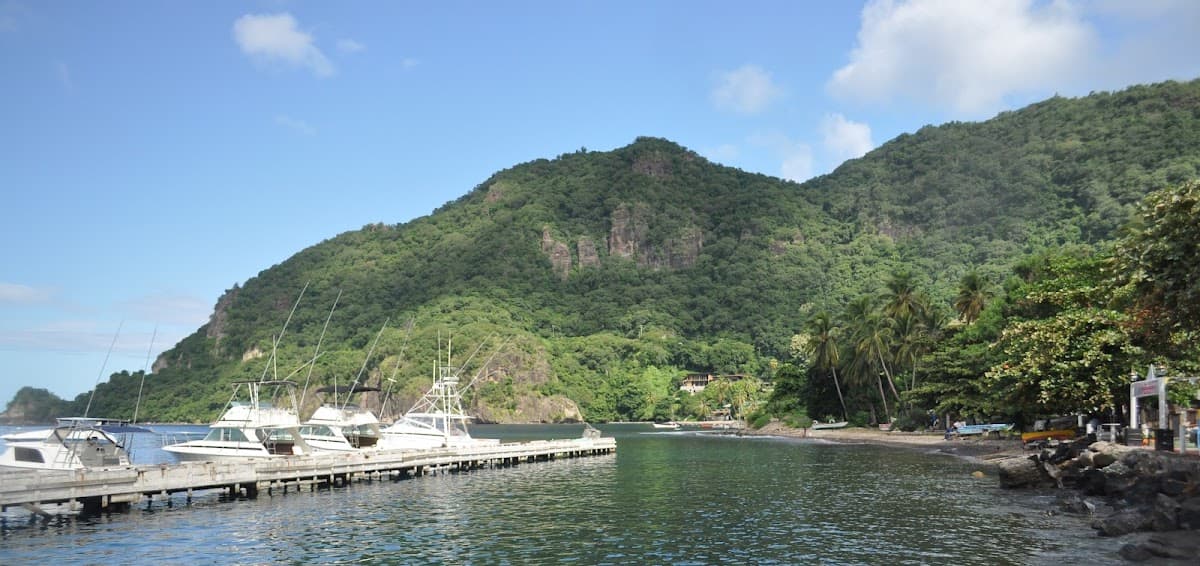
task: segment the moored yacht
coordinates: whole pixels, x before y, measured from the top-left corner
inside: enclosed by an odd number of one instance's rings
[[[82,417],[58,418],[56,427],[7,434],[3,437],[7,445],[0,455],[0,467],[51,470],[70,470],[131,465],[128,449],[133,433],[152,432],[147,429],[130,425],[128,421]]]
[[[464,413],[461,403],[461,393],[459,389],[459,368],[442,366],[432,386],[414,406],[393,424],[381,430],[382,435],[379,443],[380,449],[431,449],[445,447],[460,447],[494,445],[499,444],[499,439],[475,439],[470,436],[467,425],[472,418]]]
[[[337,404],[337,389],[333,387],[325,387],[317,390],[321,393],[334,393],[334,402],[324,404],[315,411],[312,416],[301,425],[300,429],[302,437],[313,449],[321,451],[350,451],[377,448],[381,436],[379,419],[371,411],[350,403]],[[352,394],[380,390],[374,387],[358,387],[353,389]]]
[[[296,410],[295,384],[289,381],[251,381],[234,383],[234,393],[223,414],[210,427],[205,438],[164,446],[163,450],[171,453],[185,461],[207,461],[234,458],[266,458],[310,454],[312,449],[300,434],[300,421]],[[263,397],[264,390],[274,390],[273,401],[266,401]]]

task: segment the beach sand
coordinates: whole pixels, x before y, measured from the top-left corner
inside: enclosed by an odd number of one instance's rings
[[[983,462],[1011,456],[1020,456],[1027,453],[1018,439],[968,438],[952,438],[947,440],[942,432],[920,432],[882,431],[874,428],[810,429],[800,429],[788,427],[778,422],[773,422],[759,429],[743,429],[740,434],[818,439],[847,444],[871,444],[943,453]]]

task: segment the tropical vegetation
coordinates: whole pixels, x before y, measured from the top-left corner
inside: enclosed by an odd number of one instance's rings
[[[451,364],[467,364],[478,379],[470,390],[472,409],[489,421],[703,419],[722,406],[752,420],[821,418],[918,426],[932,413],[1029,420],[1052,412],[1120,410],[1130,374],[1156,362],[1185,373],[1196,366],[1198,238],[1193,221],[1200,160],[1200,81],[1141,86],[1074,99],[1055,98],[978,123],[950,123],[903,135],[828,174],[800,184],[721,166],[667,140],[646,137],[610,152],[578,151],[511,167],[427,216],[401,224],[374,223],[317,244],[231,288],[218,300],[211,321],[158,358],[138,403],[142,374],[121,372],[98,386],[91,411],[117,417],[138,410],[148,420],[205,422],[219,413],[234,380],[276,376],[317,384],[365,382],[384,388],[368,404],[402,410],[428,384],[431,367],[452,336]],[[748,377],[718,381],[696,397],[679,391],[680,379],[690,371]],[[55,400],[27,387],[8,406],[9,417]],[[56,408],[61,413],[80,413],[83,395]]]

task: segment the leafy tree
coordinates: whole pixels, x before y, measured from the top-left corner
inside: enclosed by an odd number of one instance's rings
[[[1026,287],[1023,309],[1029,312],[1046,314],[1023,320],[1012,320],[1002,333],[999,344],[1006,358],[1005,362],[991,369],[986,376],[985,385],[995,391],[993,406],[1046,414],[1059,414],[1119,407],[1126,392],[1129,371],[1142,352],[1134,343],[1128,331],[1129,315],[1109,307],[1113,294],[1111,287],[1105,284],[1104,265],[1108,258],[1096,256],[1077,258],[1067,256],[1053,259],[1048,267],[1052,277],[1034,282]]]
[[[1162,353],[1170,354],[1182,337],[1177,333],[1192,335],[1200,331],[1200,222],[1200,181],[1190,181],[1175,187],[1165,189],[1149,194],[1140,206],[1127,236],[1116,246],[1114,267],[1117,276],[1132,287],[1137,297],[1138,325],[1152,346]]]

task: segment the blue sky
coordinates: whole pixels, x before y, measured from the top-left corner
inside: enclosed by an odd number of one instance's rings
[[[981,120],[1053,95],[1075,96],[1134,84],[1200,77],[1200,1],[1078,2],[927,0],[858,2],[750,1],[290,2],[73,2],[0,0],[0,237],[0,405],[28,384],[71,399],[114,371],[143,369],[146,361],[204,324],[219,294],[309,245],[373,222],[401,223],[423,215],[470,190],[499,169],[580,149],[611,150],[644,135],[668,138],[725,165],[800,181],[824,173],[904,132],[952,120]]]

